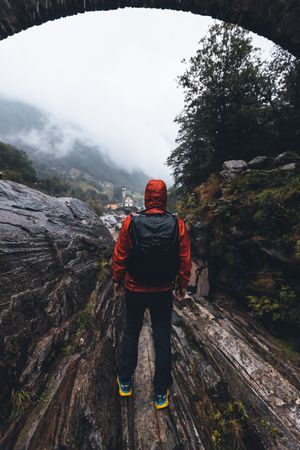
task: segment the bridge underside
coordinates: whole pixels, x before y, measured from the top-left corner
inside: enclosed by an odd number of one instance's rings
[[[214,18],[237,24],[249,30],[266,37],[285,48],[297,56],[300,56],[300,0],[132,0],[8,0],[1,0],[0,5],[0,40],[33,26],[42,24],[48,21],[89,11],[117,9],[127,7],[139,7],[187,11],[197,14],[210,16]]]

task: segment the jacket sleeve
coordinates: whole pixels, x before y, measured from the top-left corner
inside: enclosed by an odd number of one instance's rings
[[[182,219],[178,219],[179,231],[179,251],[180,263],[179,270],[177,278],[177,282],[179,286],[183,289],[187,288],[191,273],[191,259],[190,242],[187,230],[184,223]]]
[[[131,219],[130,215],[124,219],[119,235],[119,236],[114,249],[112,261],[113,261],[113,282],[119,282],[124,280],[127,268],[127,262],[129,251],[131,247],[131,241],[129,233],[129,227]]]

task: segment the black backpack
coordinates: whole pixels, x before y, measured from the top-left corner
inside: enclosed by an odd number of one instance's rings
[[[179,242],[178,221],[177,217],[166,211],[163,213],[147,213],[145,210],[136,215],[131,214],[131,222],[129,230],[133,245],[129,253],[127,269],[132,278],[138,282],[154,284],[166,283],[174,281],[178,273],[179,267]]]

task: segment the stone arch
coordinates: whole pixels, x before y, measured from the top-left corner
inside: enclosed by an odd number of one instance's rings
[[[197,14],[210,16],[214,18],[237,24],[249,30],[266,37],[290,51],[300,58],[300,0],[3,0],[0,4],[0,40],[33,26],[41,24],[48,21],[89,11],[117,9],[127,7],[141,7],[187,11]]]

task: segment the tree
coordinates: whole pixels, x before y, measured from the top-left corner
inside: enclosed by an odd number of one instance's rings
[[[58,175],[51,175],[53,176],[46,177],[39,180],[38,187],[39,189],[48,194],[54,196],[66,196],[71,194],[71,186],[67,181],[63,179]]]
[[[300,151],[300,60],[279,47],[275,47],[270,62],[266,64],[265,74],[267,79],[266,89],[265,90],[267,103],[269,107],[265,109],[268,139],[268,145],[272,153],[282,152],[288,150],[298,152]]]
[[[37,181],[36,172],[32,165],[32,163],[27,156],[25,152],[19,150],[11,145],[0,142],[0,170],[4,172],[4,177],[13,181],[30,184],[30,185]]]
[[[262,132],[261,125],[262,120],[261,115],[264,103],[264,88],[266,81],[265,77],[261,70],[261,61],[258,50],[254,48],[248,32],[234,25],[223,23],[215,23],[209,30],[208,35],[200,40],[200,47],[195,56],[190,59],[188,68],[183,75],[179,77],[178,84],[184,89],[184,109],[175,120],[179,125],[179,130],[176,142],[177,146],[168,158],[167,163],[172,169],[175,180],[175,185],[183,190],[190,190],[207,177],[210,172],[220,169],[224,160],[238,158],[249,158],[256,155],[261,147],[260,136]]]
[[[113,188],[113,201],[117,203],[118,203],[122,202],[123,198],[122,197],[122,186],[114,185]]]

